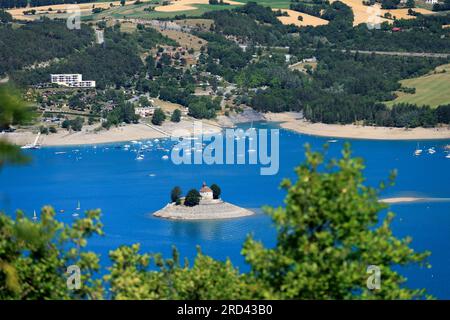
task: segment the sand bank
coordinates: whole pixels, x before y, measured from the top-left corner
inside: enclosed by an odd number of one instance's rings
[[[172,3],[168,5],[155,7],[155,11],[164,12],[170,12],[185,11],[198,9],[193,5],[198,4],[209,4],[209,0],[177,0],[170,2]],[[224,3],[232,5],[243,5],[243,3],[230,0],[225,0]]]
[[[374,23],[374,24],[386,22],[391,23],[393,22],[393,20],[384,18],[385,13],[391,13],[392,18],[401,19],[413,19],[417,17],[408,15],[408,9],[390,9],[392,10],[381,9],[381,5],[378,3],[372,6],[368,6],[364,5],[362,0],[339,0],[348,6],[352,8],[354,15],[354,24],[355,26],[362,23]],[[413,11],[423,14],[433,14],[432,11],[420,8],[414,8]],[[333,0],[332,2],[337,0]]]
[[[74,145],[95,144],[108,143],[157,138],[172,136],[177,136],[193,133],[193,125],[192,121],[182,120],[181,122],[175,123],[168,121],[164,122],[162,126],[153,126],[141,123],[128,125],[119,127],[114,127],[109,130],[96,130],[98,126],[85,126],[81,132],[69,132],[63,129],[59,129],[58,133],[46,135],[41,135],[38,143],[44,146],[55,146]],[[24,145],[33,143],[36,137],[36,133],[29,131],[16,131],[18,132],[0,134],[0,138],[4,138],[13,143],[19,145]],[[203,134],[211,134],[220,132],[223,128],[203,122],[202,123]]]
[[[405,203],[420,202],[446,202],[450,201],[450,198],[431,198],[427,197],[423,198],[419,197],[393,197],[395,198],[390,198],[380,199],[380,203],[381,202],[389,204]]]
[[[301,133],[310,135],[340,138],[366,139],[383,140],[411,140],[434,139],[450,139],[450,127],[428,128],[416,128],[412,129],[368,126],[354,125],[325,124],[321,123],[313,123],[300,119],[293,113],[285,112],[287,113],[267,113],[265,118],[269,121],[281,122],[281,127],[286,129],[295,131]]]
[[[202,202],[198,205],[193,207],[189,207],[182,205],[168,204],[163,208],[153,213],[153,216],[162,218],[178,220],[200,220],[223,219],[235,218],[253,215],[254,212],[220,200],[211,200]]]
[[[315,26],[324,25],[328,24],[328,21],[308,14],[288,9],[280,9],[283,13],[284,12],[288,13],[288,16],[281,16],[277,18],[282,22],[282,23],[286,25],[293,24],[297,26]],[[301,21],[297,18],[301,15],[302,19]],[[279,9],[271,9],[274,11],[278,11]]]

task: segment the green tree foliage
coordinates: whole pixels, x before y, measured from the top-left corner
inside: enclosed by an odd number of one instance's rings
[[[112,111],[108,112],[106,118],[107,119],[106,123],[108,127],[112,125],[118,126],[122,123],[126,123],[128,124],[133,123],[137,123],[139,119],[139,115],[135,114],[135,107],[130,102],[124,102],[121,98],[119,105],[115,107]]]
[[[10,129],[10,126],[30,121],[32,118],[29,106],[28,108],[21,98],[20,92],[15,88],[10,85],[0,84],[0,130]]]
[[[182,192],[180,187],[177,186],[173,188],[171,192],[171,202],[176,203],[177,205],[181,203],[180,197],[181,197]]]
[[[199,192],[195,189],[190,189],[185,198],[184,205],[191,207],[198,205],[200,202],[201,197]]]
[[[213,99],[208,96],[191,96],[189,99],[188,106],[189,110],[188,115],[193,117],[197,119],[211,119],[216,117],[216,111],[221,109],[220,102],[222,98],[218,97]]]
[[[152,124],[156,125],[160,125],[165,121],[166,117],[165,113],[164,112],[161,108],[156,108],[153,115],[151,120]]]
[[[407,0],[406,5],[407,8],[414,8],[415,6],[415,0]]]
[[[111,299],[180,299],[184,300],[205,299],[242,299],[256,297],[255,287],[246,281],[247,277],[240,274],[228,259],[224,262],[217,261],[208,256],[201,254],[200,249],[191,268],[186,260],[181,265],[178,252],[174,247],[171,259],[163,259],[160,254],[139,254],[139,245],[123,246],[111,252],[110,257],[113,262],[110,272],[105,278],[111,285]]]
[[[267,212],[273,219],[278,231],[276,247],[268,249],[250,236],[245,243],[243,251],[247,261],[252,267],[251,274],[263,283],[265,297],[295,299],[407,299],[423,297],[424,290],[411,290],[402,286],[406,279],[392,268],[397,265],[404,266],[423,262],[429,253],[417,253],[408,246],[412,239],[408,237],[401,239],[394,237],[390,226],[395,216],[390,211],[384,219],[379,214],[388,206],[378,201],[379,189],[365,186],[362,172],[364,168],[362,159],[352,158],[348,144],[342,152],[342,158],[325,163],[323,154],[311,151],[307,148],[305,163],[295,169],[299,179],[294,183],[285,179],[281,186],[288,191],[285,201],[286,208],[268,208]],[[381,268],[382,281],[381,290],[371,291],[366,287],[366,270],[369,265],[376,265]],[[384,189],[384,183],[379,188]]]
[[[55,214],[53,209],[46,207],[41,211],[39,222],[33,222],[24,216],[23,212],[18,212],[15,221],[4,214],[0,214],[0,299],[68,299],[72,298],[79,299],[100,299],[103,294],[99,280],[92,279],[92,275],[99,269],[99,260],[95,253],[83,250],[87,243],[86,238],[94,234],[102,234],[99,218],[100,211],[86,211],[86,216],[74,222],[71,226],[65,225],[55,220]],[[67,283],[66,270],[69,265],[77,265],[81,269],[83,286],[78,290],[67,290]]]
[[[28,2],[28,0],[4,0],[0,2],[0,8],[7,8],[5,9],[14,8],[23,8],[27,6]]]
[[[8,23],[12,21],[12,15],[7,12],[3,10],[0,10],[0,23]]]
[[[0,131],[9,129],[11,125],[23,124],[28,122],[32,119],[30,110],[20,97],[20,93],[16,89],[9,85],[0,85]],[[21,153],[20,148],[7,142],[6,140],[0,138],[0,170],[6,163],[15,164],[26,163],[30,159]]]
[[[72,53],[90,45],[93,40],[93,29],[83,24],[79,30],[69,30],[64,22],[45,19],[35,23],[29,23],[20,28],[12,28],[0,25],[0,42],[2,45],[2,50],[0,50],[0,75],[9,72],[20,69],[26,66],[30,66],[35,63],[48,61],[54,58],[58,58],[65,57]],[[49,74],[46,72],[43,82],[49,82]]]
[[[70,119],[72,120],[67,119],[62,122],[61,127],[64,129],[70,130],[71,129],[75,131],[81,131],[82,127],[83,127],[84,119],[81,117],[77,117],[74,119]]]
[[[179,109],[175,109],[172,114],[170,120],[173,122],[180,122],[181,118],[181,111]]]
[[[213,198],[215,199],[219,199],[221,194],[221,188],[216,184],[212,184],[210,187],[213,192]]]

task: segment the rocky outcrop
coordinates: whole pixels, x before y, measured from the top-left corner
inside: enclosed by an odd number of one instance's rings
[[[199,205],[192,207],[181,205],[176,205],[173,203],[169,203],[163,208],[153,213],[153,216],[162,218],[180,220],[198,220],[221,219],[235,218],[253,215],[254,212],[220,200],[210,200],[206,201],[202,200]]]

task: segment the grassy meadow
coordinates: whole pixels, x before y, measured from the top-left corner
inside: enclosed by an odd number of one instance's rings
[[[417,78],[402,80],[401,83],[403,87],[415,88],[416,90],[415,94],[410,94],[402,92],[397,92],[398,96],[395,100],[388,102],[387,105],[391,106],[397,103],[410,103],[420,105],[428,105],[432,107],[436,107],[440,105],[450,104],[450,63],[436,68],[434,72]]]

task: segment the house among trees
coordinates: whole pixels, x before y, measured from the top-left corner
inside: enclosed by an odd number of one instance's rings
[[[140,116],[141,118],[145,118],[153,115],[155,111],[155,107],[153,106],[146,106],[142,107],[135,107],[135,114]]]
[[[201,200],[212,200],[213,198],[213,192],[211,188],[207,186],[205,182],[204,181],[202,187],[199,191],[201,198]]]

